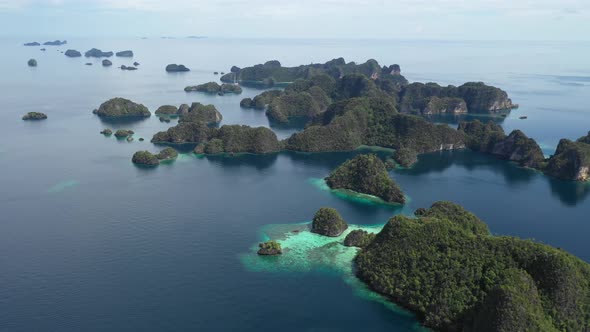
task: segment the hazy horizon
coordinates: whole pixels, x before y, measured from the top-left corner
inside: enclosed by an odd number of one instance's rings
[[[587,32],[590,28],[590,4],[581,0],[568,0],[557,2],[545,0],[536,1],[482,0],[475,1],[455,0],[414,1],[406,0],[387,1],[373,0],[304,0],[296,3],[281,0],[270,3],[260,0],[222,0],[218,1],[158,0],[130,0],[124,1],[100,0],[0,0],[0,37],[48,37],[55,38],[78,37],[156,37],[165,36],[184,37],[193,35],[226,38],[347,39],[368,39],[471,40],[517,41],[588,41]]]

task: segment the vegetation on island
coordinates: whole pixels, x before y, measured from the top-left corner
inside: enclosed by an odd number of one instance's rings
[[[173,160],[177,158],[178,156],[178,152],[174,149],[170,147],[166,147],[157,154],[156,155],[157,159],[162,160]]]
[[[113,133],[111,129],[107,128],[104,129],[99,133],[104,135],[107,136],[111,136]]]
[[[386,296],[394,302],[416,313],[425,326],[438,330],[457,331],[582,331],[590,329],[590,265],[562,250],[528,240],[504,236],[492,236],[484,222],[458,205],[448,202],[437,202],[429,209],[419,209],[417,219],[399,215],[392,218],[370,244],[361,250],[355,259],[358,277],[365,282],[374,290]]]
[[[132,163],[147,166],[155,166],[159,165],[161,161],[172,161],[176,159],[179,153],[174,149],[170,147],[166,147],[158,153],[154,154],[148,151],[139,151],[135,152],[132,158]]]
[[[215,125],[220,123],[223,119],[222,114],[218,111],[214,105],[205,105],[197,102],[192,104],[186,113],[181,114],[181,119],[180,117],[179,123],[192,122],[202,122],[208,125]]]
[[[114,135],[116,136],[114,137],[121,139],[129,137],[133,135],[134,133],[134,131],[130,130],[120,129],[116,131]]]
[[[490,122],[483,124],[478,120],[460,123],[458,130],[466,134],[466,146],[473,150],[493,155],[499,158],[517,162],[520,166],[533,168],[543,172],[548,175],[565,180],[580,181],[587,181],[590,177],[590,135],[582,137],[575,141],[561,139],[555,153],[547,160],[538,144],[519,130],[514,130],[510,135],[506,136],[501,126]]]
[[[423,153],[449,149],[464,148],[464,134],[445,125],[434,124],[420,117],[398,113],[395,106],[395,99],[384,96],[375,97],[358,97],[347,99],[331,104],[325,112],[314,120],[304,131],[292,135],[286,142],[286,150],[313,152],[340,151],[354,150],[362,145],[383,147],[397,149],[404,147],[411,149],[419,153]]]
[[[176,144],[187,143],[192,143],[197,145],[194,151],[199,154],[230,153],[248,153],[261,154],[277,152],[281,150],[281,144],[272,130],[264,127],[255,128],[241,125],[225,125],[218,128],[210,127],[202,122],[182,122],[177,125],[154,135],[151,142],[158,143],[172,143]]]
[[[354,230],[349,233],[345,238],[343,242],[344,246],[352,247],[356,247],[363,248],[370,244],[374,238],[375,238],[376,234],[367,232],[367,231],[358,229],[360,230]]]
[[[155,166],[159,165],[160,162],[157,156],[148,151],[139,151],[135,152],[132,158],[132,163],[147,166]]]
[[[99,108],[94,110],[93,113],[101,117],[147,117],[151,116],[150,111],[144,105],[135,103],[127,99],[118,97],[119,98],[113,98],[101,104]]]
[[[486,113],[512,109],[518,106],[513,104],[507,93],[499,88],[487,85],[482,82],[468,82],[458,87],[450,85],[445,87],[439,85],[435,83],[416,83],[407,84],[399,93],[400,107],[400,111],[406,113],[424,114],[459,113]]]
[[[174,116],[178,115],[178,109],[176,106],[168,105],[162,105],[164,106],[160,106],[155,112],[155,115],[162,116],[160,115],[169,116]]]
[[[23,116],[22,119],[23,120],[42,120],[47,119],[47,115],[43,113],[39,112],[29,112]]]
[[[36,67],[37,65],[37,61],[34,59],[29,59],[27,63],[29,67]]]
[[[336,79],[348,74],[359,73],[369,77],[383,77],[387,75],[397,75],[396,79],[403,84],[408,82],[400,75],[399,65],[386,66],[380,67],[377,61],[371,59],[366,62],[361,64],[357,64],[353,62],[346,63],[343,58],[337,58],[322,64],[303,65],[295,67],[283,67],[279,61],[275,60],[268,61],[265,63],[239,69],[226,74],[221,77],[222,82],[232,83],[237,81],[242,84],[249,84],[258,86],[271,87],[276,84],[292,83],[298,79],[307,79],[319,74],[326,74]]]
[[[542,168],[544,163],[544,156],[542,151],[538,144],[519,130],[515,130],[506,136],[501,126],[490,122],[484,124],[477,120],[470,122],[464,122],[460,123],[458,130],[464,132],[466,135],[467,146],[473,150],[494,155],[499,158],[517,162],[520,166],[534,168]]]
[[[259,243],[259,249],[257,252],[258,255],[262,255],[271,256],[278,255],[282,254],[282,249],[280,243],[274,240],[271,240],[263,243]]]
[[[283,94],[283,90],[268,90],[258,95],[253,98],[245,98],[240,102],[240,106],[244,108],[252,108],[260,110],[264,110],[270,103],[274,98],[279,97]]]
[[[223,95],[227,93],[242,94],[242,88],[238,85],[227,83],[219,84],[215,82],[206,83],[194,86],[188,86],[184,88],[184,92],[192,92],[192,91]]]
[[[325,180],[328,186],[333,189],[345,189],[364,194],[372,195],[380,198],[389,203],[405,203],[405,198],[402,191],[389,175],[383,162],[376,154],[365,154],[359,155],[345,162],[334,170]]]
[[[582,137],[576,141],[565,139],[561,139],[553,156],[548,160],[545,172],[550,175],[562,179],[580,181],[586,181],[590,179],[590,133],[586,136]]]
[[[417,154],[415,150],[409,148],[403,147],[402,147],[395,151],[395,152],[393,156],[394,161],[401,166],[407,168],[412,167],[418,160]]]
[[[311,232],[326,236],[337,237],[341,235],[348,227],[348,225],[343,219],[336,209],[327,207],[321,207],[316,213],[312,221]]]

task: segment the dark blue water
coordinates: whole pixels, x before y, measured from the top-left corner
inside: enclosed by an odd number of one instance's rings
[[[140,149],[159,150],[148,141],[154,133],[175,124],[163,124],[155,117],[135,123],[104,123],[90,112],[106,99],[116,96],[128,97],[153,109],[160,105],[191,102],[214,103],[224,115],[224,122],[269,126],[263,112],[239,109],[239,99],[259,93],[247,88],[242,96],[210,96],[184,93],[182,87],[216,79],[212,71],[227,71],[232,64],[243,66],[275,58],[287,65],[324,61],[340,56],[359,61],[374,58],[385,64],[400,63],[408,79],[458,84],[470,80],[483,80],[506,89],[521,108],[500,121],[507,131],[518,127],[541,142],[549,154],[561,137],[576,138],[590,130],[585,98],[590,91],[590,68],[585,61],[589,44],[440,42],[201,40],[71,40],[69,47],[84,51],[92,47],[115,51],[132,48],[137,56],[132,60],[113,59],[116,66],[139,60],[141,69],[132,73],[99,66],[83,66],[87,59],[67,59],[52,46],[45,52],[20,46],[21,40],[1,40],[4,58],[0,63],[0,133],[0,313],[0,331],[111,331],[262,330],[279,329],[289,331],[404,331],[416,328],[414,319],[362,298],[336,273],[317,271],[294,273],[260,273],[247,270],[238,258],[259,240],[259,231],[265,224],[306,222],[320,206],[336,207],[350,224],[381,224],[400,210],[345,200],[311,185],[309,179],[325,177],[329,171],[352,155],[347,153],[309,155],[289,153],[268,156],[206,157],[181,156],[175,163],[152,169],[136,168],[130,161],[132,153]],[[590,262],[588,184],[565,183],[481,154],[462,152],[423,155],[414,169],[394,171],[392,176],[412,199],[405,212],[445,199],[460,203],[486,221],[494,233],[532,238],[567,250]],[[98,134],[103,127],[132,129],[147,141],[130,143]],[[171,75],[164,73],[166,63],[183,63],[193,69],[189,74]],[[19,118],[28,111],[45,111],[50,119],[40,122],[24,122]],[[26,61],[33,56],[40,62],[38,68],[27,68]],[[280,137],[287,137],[293,130],[276,129]],[[517,119],[525,113],[529,120]]]

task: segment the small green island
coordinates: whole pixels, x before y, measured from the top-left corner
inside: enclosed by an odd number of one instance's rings
[[[404,194],[396,183],[390,177],[382,160],[376,154],[363,154],[345,162],[337,168],[325,179],[328,186],[333,189],[344,189],[353,191],[358,193],[375,196],[388,203],[394,203],[405,204],[405,199]]]
[[[178,152],[174,149],[170,147],[166,147],[158,153],[154,154],[148,151],[136,151],[132,157],[132,162],[135,164],[145,166],[158,166],[161,162],[165,162],[174,161],[178,156]]]
[[[42,120],[47,119],[47,115],[43,113],[39,112],[29,112],[23,116],[22,119],[23,120]]]
[[[281,244],[276,241],[272,240],[269,241],[261,243],[259,243],[259,249],[257,252],[258,255],[268,256],[272,256],[281,255],[282,251]]]
[[[113,132],[111,129],[107,128],[104,129],[99,133],[104,135],[106,136],[110,136],[114,133]]]
[[[203,92],[213,94],[224,95],[229,93],[234,94],[242,94],[242,89],[239,85],[235,84],[225,83],[221,84],[221,85],[215,82],[206,83],[194,86],[188,86],[184,88],[184,92]]]
[[[125,139],[130,137],[135,134],[133,130],[122,129],[118,129],[114,134],[114,136],[118,139]],[[108,130],[103,130],[102,134],[107,134],[107,136],[110,129],[107,131]]]
[[[92,112],[100,117],[113,118],[139,118],[150,117],[151,115],[150,111],[144,105],[135,103],[130,100],[124,98],[116,97],[118,98],[113,98],[101,104],[98,109],[96,109]]]
[[[343,219],[336,209],[327,207],[323,207],[318,210],[314,216],[311,227],[311,232],[326,236],[333,237],[337,237],[341,235],[347,228],[348,230],[348,225]]]

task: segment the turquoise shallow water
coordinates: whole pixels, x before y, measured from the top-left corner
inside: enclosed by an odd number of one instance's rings
[[[152,134],[176,123],[163,123],[154,117],[137,122],[103,122],[90,112],[109,97],[122,96],[143,103],[153,111],[160,105],[198,102],[215,104],[224,116],[223,123],[269,126],[284,138],[298,129],[273,128],[262,111],[239,109],[239,100],[260,91],[246,88],[241,96],[214,96],[183,92],[183,87],[217,79],[213,71],[227,71],[231,65],[243,66],[275,58],[287,65],[324,61],[340,56],[360,62],[372,57],[385,64],[400,63],[404,74],[411,80],[458,84],[470,80],[483,80],[506,89],[521,108],[498,120],[507,131],[518,128],[540,141],[546,154],[552,152],[561,137],[576,138],[590,130],[590,119],[586,105],[590,73],[587,61],[589,43],[431,42],[348,40],[186,40],[136,39],[87,40],[68,38],[68,47],[84,51],[94,46],[107,50],[133,49],[136,55],[132,60],[113,58],[114,67],[84,66],[87,59],[69,59],[50,46],[46,52],[20,46],[23,40],[3,39],[0,44],[4,57],[0,64],[0,131],[5,138],[0,145],[0,300],[0,331],[184,331],[188,330],[243,331],[278,329],[285,331],[405,331],[417,328],[412,316],[384,304],[355,280],[347,263],[353,253],[337,243],[322,243],[306,232],[289,238],[295,259],[288,264],[253,257],[253,247],[266,236],[284,237],[310,219],[320,206],[335,207],[351,225],[380,226],[396,213],[408,214],[419,207],[426,207],[438,200],[453,200],[485,219],[494,233],[531,238],[568,250],[589,262],[589,185],[556,180],[487,156],[463,151],[424,154],[412,169],[396,169],[390,173],[411,200],[404,208],[351,199],[314,186],[309,179],[323,179],[332,169],[356,153],[299,154],[285,153],[262,156],[197,156],[182,153],[175,162],[150,169],[134,167],[130,160],[135,150],[160,150],[148,141]],[[121,141],[98,134],[104,127],[132,129],[147,141]],[[166,63],[185,63],[193,71],[178,76],[164,73]],[[29,111],[45,111],[50,119],[40,122],[23,122],[20,116]],[[141,66],[136,72],[119,71],[115,66],[139,61]],[[38,68],[27,68],[26,61],[33,56],[40,62]],[[432,120],[456,126],[457,117]],[[301,259],[311,255],[313,264],[306,266]]]

